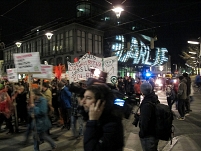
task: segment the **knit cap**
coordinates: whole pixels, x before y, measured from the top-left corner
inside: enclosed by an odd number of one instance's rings
[[[151,93],[152,91],[152,87],[150,83],[148,82],[143,82],[140,87],[140,90],[143,95],[147,95]]]

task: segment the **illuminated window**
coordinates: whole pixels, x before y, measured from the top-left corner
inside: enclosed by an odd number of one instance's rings
[[[86,51],[92,52],[93,48],[92,50],[93,47],[92,40],[92,34],[90,33],[88,33],[88,50]]]
[[[86,45],[85,44],[85,32],[78,30],[77,31],[77,51],[80,51],[85,52]]]

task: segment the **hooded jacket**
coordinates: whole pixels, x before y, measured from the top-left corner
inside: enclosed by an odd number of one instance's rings
[[[184,77],[180,82],[178,88],[178,99],[185,99],[183,100],[187,99],[187,84],[186,86],[187,81]]]
[[[152,103],[157,104],[161,102],[158,101],[158,97],[153,90],[150,94],[146,95],[145,96],[140,106],[140,111],[139,126],[140,130],[139,135],[140,138],[150,137],[151,136],[155,136],[155,120],[156,122],[155,115],[155,107],[151,104]],[[147,103],[150,102],[152,102],[151,103]]]

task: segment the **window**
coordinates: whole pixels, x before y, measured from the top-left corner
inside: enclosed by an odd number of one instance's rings
[[[69,33],[69,50],[72,51],[73,51],[73,30],[70,30]]]
[[[43,56],[47,56],[48,52],[48,40],[45,36],[45,38],[43,38]]]
[[[95,35],[95,48],[94,53],[101,54],[102,44],[102,40],[101,36]]]
[[[64,37],[62,32],[60,35],[60,42],[59,49],[62,54],[63,52],[63,46],[64,42],[63,44]]]
[[[4,52],[4,57],[6,63],[8,61],[7,56],[7,51]]]
[[[50,45],[51,54],[55,54],[56,48],[56,37],[54,36],[51,38]]]
[[[66,48],[65,47],[66,51],[66,52],[73,51],[73,30],[69,30],[71,31],[67,31],[66,34],[65,44]]]
[[[77,30],[77,51],[80,51],[85,52],[86,48],[85,43],[85,32],[82,31],[82,32],[79,30]]]
[[[38,51],[41,56],[42,54],[42,43],[41,39],[38,39],[37,42],[37,53]]]
[[[65,35],[66,35],[65,44],[65,49],[67,53],[69,50],[69,35],[68,30]]]
[[[92,52],[93,51],[92,47],[93,49],[92,38],[92,34],[90,33],[88,33],[88,50],[86,51]]]

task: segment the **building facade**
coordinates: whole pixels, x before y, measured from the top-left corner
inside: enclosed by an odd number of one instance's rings
[[[6,72],[6,69],[10,68],[14,68],[13,53],[40,52],[41,65],[47,63],[54,66],[60,64],[65,65],[67,71],[67,62],[74,62],[86,53],[90,53],[99,57],[103,57],[118,56],[118,76],[125,76],[127,75],[132,77],[139,76],[140,71],[142,73],[146,70],[152,68],[154,72],[158,72],[159,66],[163,66],[169,59],[167,48],[158,48],[153,46],[155,34],[154,33],[155,31],[151,29],[146,31],[142,30],[142,32],[137,32],[144,28],[147,28],[147,23],[139,22],[134,21],[126,24],[123,23],[130,21],[134,17],[127,15],[117,18],[114,12],[110,11],[106,11],[99,5],[94,4],[87,0],[78,0],[75,7],[76,9],[76,17],[66,21],[62,21],[61,23],[47,27],[42,27],[40,26],[34,29],[19,42],[23,43],[18,47],[14,44],[3,49],[4,61],[2,67],[2,72]],[[53,35],[49,40],[44,34],[50,31]],[[164,71],[170,67],[168,63],[168,67],[163,69]]]

